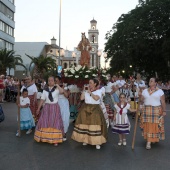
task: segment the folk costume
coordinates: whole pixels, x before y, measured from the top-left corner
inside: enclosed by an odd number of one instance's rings
[[[69,103],[68,99],[63,95],[65,94],[59,94],[58,105],[59,103],[62,118],[64,127],[64,132],[65,134],[68,130],[69,124],[70,112],[69,107]],[[67,90],[66,87],[65,90]]]
[[[43,91],[41,98],[41,99],[45,101],[45,104],[42,109],[40,118],[36,127],[34,138],[37,142],[45,142],[53,144],[57,143],[61,143],[63,141],[63,137],[64,131],[62,119],[60,111],[60,108],[58,104],[59,92],[59,90],[54,87],[52,88],[48,88],[44,90]]]
[[[115,110],[114,106],[115,102],[113,97],[110,93],[112,90],[113,83],[110,82],[106,85],[108,86],[104,86],[105,88],[105,95],[103,99],[104,99],[104,104],[105,104],[109,119],[110,123],[112,122],[114,114],[114,108]]]
[[[86,92],[84,92],[85,94],[85,102],[82,106],[78,114],[78,116],[76,120],[75,125],[72,136],[72,139],[78,142],[80,142],[92,145],[100,145],[107,142],[107,131],[106,122],[102,111],[100,105],[100,99],[96,101],[97,100],[94,100],[90,94]],[[101,90],[97,90],[92,92],[94,95],[98,95],[101,98],[102,95]]]
[[[163,112],[162,110],[161,103],[160,99],[163,94],[164,96],[164,92],[161,89],[157,88],[154,90],[152,92],[150,88],[147,89],[143,90],[142,95],[144,98],[144,107],[142,111],[141,119],[141,123],[140,126],[142,129],[143,130],[142,135],[148,142],[159,142],[159,140],[163,140],[165,139],[164,122]]]
[[[106,119],[107,129],[109,126],[109,120],[107,112],[106,107],[103,101],[103,97],[105,96],[105,88],[104,87],[100,87],[102,88],[100,89],[102,94],[102,96],[100,100],[100,105],[104,115],[105,121]]]
[[[35,123],[30,109],[29,107],[25,108],[20,108],[20,129],[23,130],[28,130],[33,128],[31,127],[35,127]],[[24,98],[21,96],[20,97],[20,105],[23,106],[31,103],[30,102],[30,101],[28,97]]]
[[[30,108],[33,116],[36,122],[37,120],[38,122],[38,117],[36,113],[37,109],[38,109],[38,105],[37,98],[35,98],[34,94],[35,96],[35,92],[37,96],[38,91],[36,85],[34,84],[29,85],[31,86],[22,86],[21,90],[21,94],[23,90],[25,87],[28,91],[28,97],[30,100]]]
[[[112,131],[113,133],[122,134],[129,134],[130,132],[130,123],[128,118],[127,113],[130,108],[130,104],[126,103],[123,105],[120,104],[122,103],[119,103],[115,105],[116,113],[116,121],[114,121],[114,126],[113,124]]]

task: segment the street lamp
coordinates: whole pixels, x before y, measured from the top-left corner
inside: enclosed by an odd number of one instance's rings
[[[60,53],[62,53],[59,55],[63,57],[65,54],[65,50],[63,48]]]
[[[100,68],[100,58],[102,54],[102,52],[100,51],[98,51],[97,54],[99,58],[99,70]]]
[[[60,4],[59,17],[59,61],[58,65],[60,65],[61,64],[60,59],[60,51],[61,45],[60,47],[61,37],[61,6],[62,0],[60,0]]]
[[[76,53],[74,52],[72,52],[73,62],[74,67],[75,66],[74,61],[75,56],[76,58]]]
[[[104,53],[103,55],[105,59],[105,67],[106,69],[106,65],[107,61],[106,59],[107,57],[107,53]]]

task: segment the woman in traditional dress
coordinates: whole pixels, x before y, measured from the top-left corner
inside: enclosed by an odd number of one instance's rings
[[[38,115],[36,113],[38,106],[37,95],[38,91],[36,86],[34,82],[33,84],[32,78],[33,77],[29,76],[25,78],[26,86],[24,84],[21,89],[21,94],[22,92],[22,91],[25,87],[28,91],[28,96],[30,100],[30,108],[36,123],[37,120],[38,122]]]
[[[149,88],[143,90],[142,94],[140,97],[140,101],[143,101],[144,103],[144,107],[142,111],[141,120],[141,127],[143,130],[142,134],[147,141],[146,148],[147,149],[151,149],[151,143],[159,142],[159,140],[163,140],[165,139],[164,126],[164,117],[166,114],[166,107],[164,93],[162,90],[157,87],[157,79],[155,78],[151,78],[149,82]]]
[[[81,108],[78,114],[78,116],[76,120],[75,125],[72,136],[72,139],[78,142],[82,142],[84,146],[85,145],[89,144],[92,145],[96,145],[96,149],[100,149],[100,145],[107,142],[107,128],[105,119],[102,111],[100,105],[100,101],[102,94],[101,90],[99,88],[97,91],[97,87],[99,83],[100,82],[96,79],[92,79],[90,80],[89,81],[89,85],[88,87],[84,87],[84,90],[81,95],[81,100],[85,100],[85,103]]]
[[[107,128],[109,128],[109,119],[105,104],[104,105],[103,98],[105,95],[105,88],[101,86],[101,82],[99,78],[99,84],[98,89],[100,89],[102,94],[102,95],[100,99],[100,105],[104,115],[104,117],[106,121]]]
[[[112,95],[113,91],[112,93],[112,86],[115,84],[113,83],[109,82],[108,81],[107,86],[103,86],[105,87],[105,95],[103,99],[104,99],[104,104],[105,104],[109,119],[109,123],[111,126],[112,122],[114,115],[114,110],[115,110],[114,106],[115,102],[113,97]]]
[[[62,88],[63,88],[63,93],[61,94],[59,94],[58,105],[59,103],[62,118],[64,127],[64,132],[63,141],[66,141],[67,137],[66,139],[66,134],[68,130],[69,124],[70,113],[69,106],[68,95],[69,97],[69,91],[67,87],[63,87],[63,83],[62,85],[61,82],[61,77],[57,76],[55,79],[56,83],[57,84]]]
[[[45,142],[53,144],[56,146],[63,141],[63,136],[64,132],[62,119],[60,111],[60,108],[58,104],[59,93],[63,93],[64,92],[62,88],[57,84],[58,85],[54,86],[55,84],[54,77],[49,77],[48,80],[48,88],[44,89],[41,98],[41,100],[38,107],[37,114],[40,112],[40,109],[43,105],[42,111],[41,109],[41,114],[40,118],[36,127],[34,138],[37,142]],[[44,102],[45,104],[43,107]]]

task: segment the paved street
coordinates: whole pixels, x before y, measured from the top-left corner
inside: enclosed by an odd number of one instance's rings
[[[140,128],[137,129],[136,143],[134,152],[133,150],[132,152],[131,145],[133,130],[134,120],[129,117],[132,125],[131,134],[127,136],[127,147],[117,146],[118,139],[118,135],[114,135],[109,131],[109,138],[107,143],[102,146],[100,150],[96,150],[94,146],[82,146],[81,144],[71,140],[71,135],[73,127],[73,123],[70,123],[70,126],[68,136],[68,140],[57,147],[46,143],[38,143],[33,140],[33,134],[27,135],[23,131],[21,137],[17,138],[15,135],[17,128],[16,116],[17,114],[17,106],[13,103],[6,103],[2,105],[6,116],[4,123],[0,123],[0,170],[170,170],[170,122],[170,116],[168,111],[165,122],[166,140],[161,142],[157,144],[152,145],[152,150],[145,150],[145,142],[141,136]],[[166,110],[170,110],[170,105],[168,105]]]

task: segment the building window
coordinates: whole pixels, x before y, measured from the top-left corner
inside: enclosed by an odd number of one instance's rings
[[[13,50],[13,44],[12,44],[8,42],[6,42],[6,47],[4,47],[8,50]]]
[[[0,21],[0,30],[5,32],[5,26],[4,22]]]
[[[6,16],[12,20],[14,20],[14,12],[11,10],[1,2],[0,3],[0,12],[1,12]]]
[[[68,68],[67,67],[67,63],[64,63],[64,69]]]
[[[10,2],[13,4],[14,4],[14,0],[7,0]]]
[[[0,30],[10,35],[10,36],[14,36],[14,35],[13,32],[14,34],[14,29],[8,25],[1,21],[0,22]]]
[[[4,49],[5,47],[5,41],[2,39],[0,39],[0,49]]]

